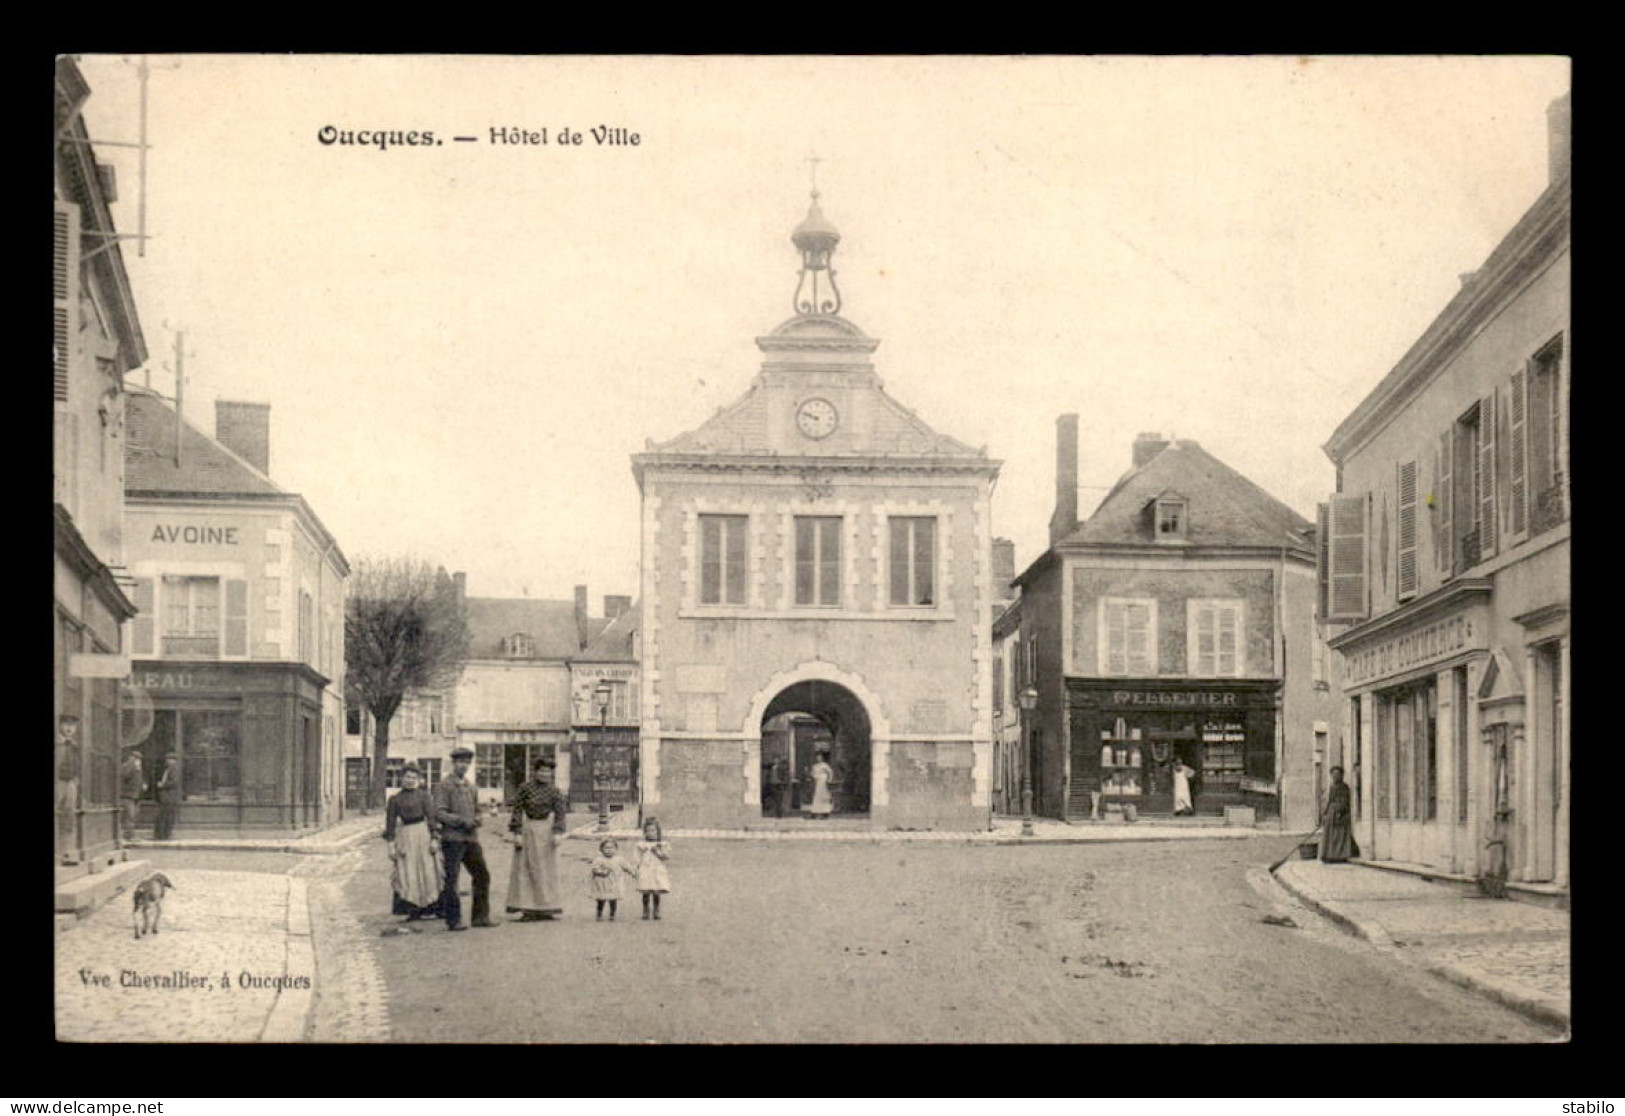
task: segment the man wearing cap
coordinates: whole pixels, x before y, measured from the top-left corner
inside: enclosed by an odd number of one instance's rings
[[[120,799],[124,838],[134,837],[138,815],[140,797],[145,788],[145,782],[139,746],[131,746],[126,749],[125,759],[120,770]]]
[[[562,902],[557,870],[557,840],[564,833],[568,806],[567,798],[553,785],[554,765],[551,759],[543,757],[534,760],[532,778],[520,787],[510,823],[510,831],[519,842],[512,864],[506,911],[521,913],[522,921],[550,920],[562,914]]]
[[[76,861],[75,834],[81,759],[78,738],[79,719],[71,714],[59,715],[56,754],[56,807],[59,856],[64,863],[72,863]]]
[[[461,865],[467,863],[472,883],[473,907],[471,926],[486,928],[498,925],[489,918],[489,893],[490,875],[478,837],[480,822],[475,788],[465,776],[475,753],[467,746],[459,746],[451,752],[452,770],[434,789],[432,800],[435,819],[440,828],[445,877],[445,885],[442,895],[442,911],[450,931],[466,930],[470,924],[462,924],[458,887]]]

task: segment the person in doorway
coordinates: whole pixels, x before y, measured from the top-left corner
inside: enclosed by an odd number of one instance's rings
[[[81,760],[78,738],[79,718],[69,714],[59,715],[56,750],[56,786],[55,803],[59,857],[63,863],[73,863],[77,860],[75,835],[76,831]]]
[[[563,913],[557,865],[557,841],[565,831],[568,806],[567,797],[553,785],[554,765],[550,759],[543,757],[534,760],[532,778],[519,787],[510,823],[510,832],[517,843],[510,878],[506,910],[511,913],[520,913],[522,921],[552,920]]]
[[[173,835],[181,794],[181,772],[177,753],[171,752],[165,756],[165,765],[157,783],[158,801],[158,810],[155,824],[154,839],[167,840]]]
[[[833,809],[830,787],[834,772],[828,761],[830,754],[826,751],[817,752],[817,760],[808,771],[813,783],[813,792],[812,799],[808,807],[808,815],[814,818],[829,818]]]
[[[638,871],[619,854],[617,841],[605,838],[600,844],[598,857],[589,859],[590,869],[590,893],[596,904],[595,919],[602,921],[607,904],[610,921],[615,920],[619,900],[624,897],[625,889],[624,877],[629,875],[636,879]]]
[[[1172,769],[1174,815],[1179,816],[1194,815],[1194,810],[1190,780],[1196,771],[1188,766],[1182,757],[1175,757]]]
[[[1352,835],[1352,799],[1349,786],[1344,782],[1343,767],[1333,766],[1330,772],[1331,781],[1321,819],[1320,859],[1326,863],[1343,863],[1360,854]]]
[[[791,789],[791,778],[789,761],[781,755],[771,762],[768,782],[771,804],[776,818],[782,818],[790,807]]]
[[[441,911],[449,931],[466,930],[469,925],[489,929],[498,925],[489,918],[489,897],[490,875],[479,839],[480,820],[476,791],[465,775],[474,756],[472,749],[461,745],[451,752],[452,770],[434,789],[432,798],[434,823],[439,826],[444,872],[444,885],[441,895]],[[462,923],[458,886],[461,867],[466,862],[472,882],[473,916],[471,923]]]
[[[666,864],[671,854],[671,846],[664,841],[660,823],[656,818],[650,817],[645,821],[642,840],[637,843],[635,874],[642,901],[644,919],[660,920],[660,897],[672,889]]]
[[[388,801],[383,838],[391,844],[393,913],[407,916],[408,922],[438,917],[444,871],[433,819],[432,797],[422,786],[421,771],[414,765],[407,765],[402,772],[402,788]]]
[[[120,770],[120,795],[122,834],[126,840],[135,835],[140,797],[146,788],[139,747],[131,746],[126,749],[125,758]]]

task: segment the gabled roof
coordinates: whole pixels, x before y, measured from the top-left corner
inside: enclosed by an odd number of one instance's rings
[[[605,662],[636,661],[634,653],[634,635],[641,624],[641,604],[635,604],[610,621],[575,658],[582,661]]]
[[[1174,441],[1148,461],[1122,477],[1094,513],[1058,545],[1156,545],[1147,506],[1163,494],[1176,495],[1189,501],[1185,541],[1192,546],[1312,549],[1312,523],[1190,440]]]
[[[177,430],[175,410],[162,398],[144,389],[130,388],[126,398],[125,483],[126,493],[236,495],[252,496],[288,495],[268,477],[229,449],[183,420]],[[177,435],[180,450],[177,464]]]
[[[466,602],[470,635],[469,657],[475,659],[509,659],[504,643],[511,635],[524,634],[533,641],[534,653],[518,661],[541,660],[563,660],[577,655],[581,648],[573,601],[557,600],[467,597]],[[602,631],[606,623],[605,619],[588,617],[586,635],[589,641]]]

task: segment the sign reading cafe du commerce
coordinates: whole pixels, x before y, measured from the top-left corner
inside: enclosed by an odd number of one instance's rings
[[[1472,616],[1459,614],[1358,651],[1346,651],[1346,682],[1357,684],[1375,678],[1384,677],[1452,655],[1475,647],[1475,629]]]

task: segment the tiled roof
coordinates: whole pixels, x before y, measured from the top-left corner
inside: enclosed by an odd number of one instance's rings
[[[576,658],[586,660],[603,662],[612,661],[634,661],[633,646],[633,636],[641,623],[641,604],[635,604],[620,615],[609,622]]]
[[[557,600],[467,597],[466,601],[470,634],[469,658],[509,658],[504,641],[514,634],[524,634],[533,641],[534,653],[524,658],[562,660],[577,655],[580,649],[573,601]],[[588,617],[586,638],[591,641],[606,625],[605,619]]]
[[[287,495],[268,476],[188,422],[181,422],[179,432],[179,464],[176,460],[177,427],[175,410],[164,399],[140,389],[130,389],[126,399],[125,482],[126,492],[201,493],[220,495]]]
[[[1145,544],[1154,541],[1147,505],[1165,492],[1176,494],[1188,500],[1187,541],[1194,545],[1308,549],[1312,546],[1313,524],[1189,439],[1171,443],[1142,466],[1124,475],[1090,518],[1079,525],[1061,544]]]

